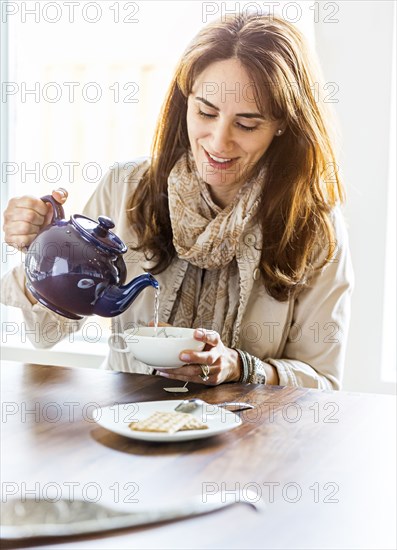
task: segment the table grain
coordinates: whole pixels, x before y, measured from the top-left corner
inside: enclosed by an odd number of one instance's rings
[[[267,504],[262,514],[240,504],[220,512],[182,521],[82,538],[34,542],[35,548],[231,548],[395,548],[395,517],[396,401],[394,396],[326,391],[289,387],[231,384],[211,388],[189,383],[189,394],[169,394],[162,388],[180,384],[159,377],[84,369],[1,362],[1,457],[2,499],[36,495],[43,499],[56,499],[61,496],[83,498],[124,510],[134,510],[160,503],[175,503],[196,494],[204,496],[216,490],[228,491],[251,490]],[[256,405],[254,409],[238,413],[244,424],[229,432],[209,439],[165,444],[134,441],[108,431],[91,420],[94,408],[122,403],[185,398],[198,397],[210,403],[245,400]],[[17,544],[2,540],[2,548],[12,548]]]

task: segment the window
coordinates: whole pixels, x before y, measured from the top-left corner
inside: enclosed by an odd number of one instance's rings
[[[397,101],[396,88],[396,18],[394,17],[392,48],[391,75],[390,127],[389,158],[389,176],[388,181],[386,240],[385,271],[385,281],[382,340],[382,365],[381,378],[383,382],[388,383],[392,382],[396,384],[396,351],[395,342],[397,330],[396,323],[396,251],[397,247],[396,238],[396,182],[397,180],[396,169],[397,158],[396,157],[397,146],[396,137],[396,105]]]

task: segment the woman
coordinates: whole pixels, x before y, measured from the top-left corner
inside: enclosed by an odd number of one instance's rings
[[[198,328],[195,338],[205,340],[204,352],[183,352],[184,367],[157,373],[165,377],[211,385],[236,381],[336,389],[340,387],[349,319],[350,296],[353,279],[346,233],[338,206],[344,196],[337,172],[329,179],[330,167],[336,166],[323,104],[314,100],[311,85],[317,81],[302,35],[291,25],[278,18],[235,15],[206,26],[184,52],[168,92],[155,134],[151,158],[138,160],[125,166],[122,176],[109,171],[86,206],[84,213],[93,218],[105,213],[115,220],[117,234],[130,246],[126,258],[129,278],[149,269],[160,282],[160,322]],[[24,197],[11,200],[5,212],[5,241],[20,247],[28,245],[43,225],[49,222],[47,208],[40,200]],[[74,329],[71,323],[38,305],[25,289],[22,266],[3,280],[5,302],[22,308],[27,322],[48,326],[62,336]],[[147,324],[153,317],[153,294],[145,290],[128,311],[113,320],[112,332],[120,332],[136,324]],[[106,365],[115,370],[152,373],[152,368],[111,350]],[[67,195],[53,195],[64,201]]]

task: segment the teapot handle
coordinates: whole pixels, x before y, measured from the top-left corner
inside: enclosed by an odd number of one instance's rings
[[[46,203],[50,203],[52,205],[53,209],[53,216],[51,222],[52,223],[59,221],[65,218],[65,215],[63,207],[52,195],[47,195],[42,197],[41,196],[41,200]]]

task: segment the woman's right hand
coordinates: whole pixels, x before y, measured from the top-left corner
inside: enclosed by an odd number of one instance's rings
[[[3,227],[4,235],[4,239],[6,243],[20,250],[26,249],[31,243],[42,229],[50,223],[53,215],[53,209],[50,203],[45,203],[40,199],[26,195],[26,196],[11,198],[4,212],[4,222]],[[68,196],[67,191],[62,188],[52,191],[52,195],[59,203],[64,204]]]

